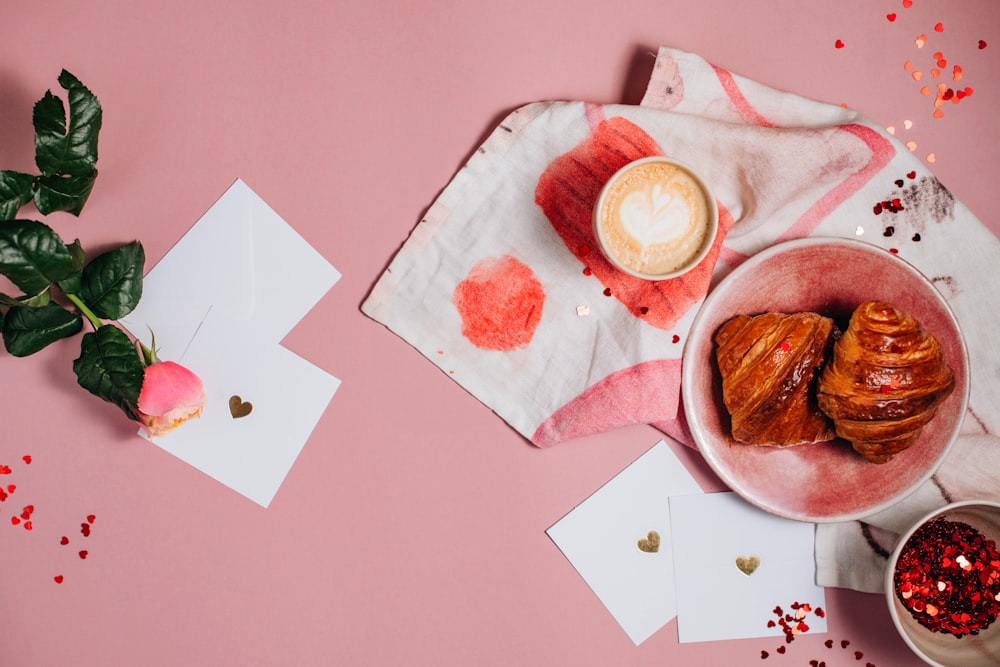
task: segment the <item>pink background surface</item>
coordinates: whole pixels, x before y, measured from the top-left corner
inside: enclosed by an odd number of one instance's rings
[[[521,104],[549,98],[638,103],[659,44],[696,52],[735,73],[819,100],[850,105],[910,141],[945,185],[994,231],[1000,230],[997,177],[1000,20],[994,0],[849,2],[675,0],[456,2],[147,2],[7,2],[0,45],[0,168],[32,170],[31,107],[65,66],[97,93],[105,109],[97,187],[80,220],[57,214],[46,219],[67,238],[80,237],[87,249],[141,238],[151,267],[237,177],[241,177],[345,275],[284,343],[344,382],[269,509],[261,508],[136,436],[134,424],[76,387],[71,368],[75,344],[54,345],[29,360],[0,355],[4,404],[0,462],[14,467],[18,490],[0,509],[0,664],[14,667],[44,665],[430,665],[453,664],[693,665],[801,663],[862,664],[822,641],[846,639],[878,666],[919,664],[894,633],[881,596],[828,591],[829,635],[803,636],[779,657],[772,639],[678,645],[674,622],[636,648],[546,535],[544,530],[656,442],[658,432],[639,426],[537,450],[391,332],[360,314],[359,303],[429,204],[499,119]],[[932,100],[918,92],[936,50],[961,67],[976,93],[934,120]],[[723,489],[693,451],[676,449],[708,491]],[[29,502],[36,506],[32,533],[10,525],[7,517]],[[85,515],[96,514],[86,561],[75,556]],[[926,72],[920,84],[903,69],[908,59]],[[922,32],[930,38],[922,51],[913,42]],[[63,533],[75,539],[71,548],[57,544]]]

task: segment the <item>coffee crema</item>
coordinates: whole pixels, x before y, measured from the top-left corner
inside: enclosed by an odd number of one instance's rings
[[[716,208],[711,195],[697,177],[684,167],[665,158],[646,158],[627,165],[607,183],[598,200],[595,210],[595,234],[606,256],[621,268],[645,278],[669,277],[699,262],[711,244],[717,224]]]

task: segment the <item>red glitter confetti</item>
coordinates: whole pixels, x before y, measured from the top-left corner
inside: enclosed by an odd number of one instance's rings
[[[54,578],[55,583],[60,584],[64,581],[64,579],[63,575],[56,575]]]
[[[837,39],[835,43],[835,48],[840,49],[844,48],[845,45],[843,41],[839,39]]]
[[[60,542],[61,545],[65,545],[69,544],[69,540],[67,536],[62,536]]]
[[[88,551],[86,550],[81,550],[79,553],[79,557],[82,559],[86,559],[88,555]]]
[[[25,464],[31,464],[33,458],[29,455],[24,455],[26,456],[21,457]]]
[[[894,576],[894,586],[897,597],[919,623],[931,630],[960,637],[977,634],[1000,618],[1000,553],[995,542],[987,539],[975,528],[965,523],[939,518],[918,528],[903,547]]]

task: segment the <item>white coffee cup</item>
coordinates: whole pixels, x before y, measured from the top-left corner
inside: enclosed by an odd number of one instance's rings
[[[635,277],[656,281],[678,277],[698,265],[710,250],[718,230],[718,211],[715,199],[704,180],[689,167],[679,161],[660,156],[653,156],[630,162],[617,171],[602,188],[594,206],[593,219],[594,235],[605,257],[620,270]]]

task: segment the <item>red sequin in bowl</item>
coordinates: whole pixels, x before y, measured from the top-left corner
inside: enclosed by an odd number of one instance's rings
[[[936,471],[957,436],[967,405],[970,379],[967,348],[958,323],[944,297],[925,276],[903,259],[871,243],[845,238],[811,237],[777,244],[754,255],[729,273],[709,294],[695,318],[684,351],[682,369],[682,395],[684,412],[692,437],[712,470],[734,491],[759,508],[785,518],[820,523],[857,519],[889,507],[912,492]],[[884,464],[873,464],[854,452],[849,442],[838,438],[832,441],[780,448],[743,445],[732,442],[729,415],[723,403],[714,336],[721,325],[738,314],[812,311],[833,317],[843,330],[856,306],[873,299],[884,300],[916,318],[942,345],[946,360],[955,373],[955,387],[913,445]]]
[[[930,665],[941,667],[984,667],[997,665],[1000,658],[1000,618],[974,634],[958,637],[940,628],[942,622],[950,627],[974,628],[996,609],[997,582],[994,576],[997,561],[991,566],[988,558],[981,558],[980,554],[994,552],[1000,541],[1000,501],[974,500],[954,503],[928,514],[903,535],[888,562],[885,583],[889,613],[901,637],[916,655]],[[900,586],[901,582],[925,579],[929,585]],[[973,530],[985,539],[977,545],[967,538]],[[969,597],[977,593],[976,603],[969,603]],[[927,611],[928,604],[934,605],[932,617]],[[950,528],[943,532],[938,527],[943,525]],[[906,598],[901,597],[901,589],[908,593]],[[913,614],[912,606],[922,610]]]

